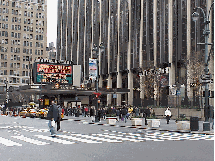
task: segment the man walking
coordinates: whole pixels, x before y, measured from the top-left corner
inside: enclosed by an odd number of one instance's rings
[[[169,110],[169,106],[165,112],[165,115],[167,120],[167,124],[169,124],[169,122],[171,115],[171,111]]]
[[[58,108],[56,104],[56,102],[54,99],[51,103],[53,104],[51,105],[49,111],[47,115],[47,119],[49,120],[48,125],[48,126],[50,130],[50,132],[52,136],[56,136],[56,132],[54,127],[52,123],[53,119],[55,122],[58,120],[59,116],[59,112]]]

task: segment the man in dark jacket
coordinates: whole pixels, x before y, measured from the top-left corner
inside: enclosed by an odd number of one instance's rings
[[[59,117],[59,112],[58,108],[56,104],[56,101],[52,101],[52,105],[50,107],[49,111],[47,115],[47,118],[49,121],[48,125],[50,130],[51,135],[54,135],[55,137],[56,134],[54,126],[52,126],[52,121],[53,119],[56,123],[58,121]]]

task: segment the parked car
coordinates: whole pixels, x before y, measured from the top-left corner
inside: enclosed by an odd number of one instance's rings
[[[47,115],[48,111],[44,109],[40,109],[40,110],[36,112],[36,117],[43,118],[47,117]]]
[[[36,109],[30,109],[26,115],[26,117],[32,117],[30,118],[35,117],[36,117],[36,111],[37,113]]]
[[[22,110],[19,114],[21,116],[25,116],[26,117],[27,112],[28,114],[27,109]]]

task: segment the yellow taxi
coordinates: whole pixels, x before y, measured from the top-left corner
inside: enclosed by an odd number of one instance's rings
[[[36,117],[36,111],[37,113],[36,109],[29,109],[28,114],[27,112],[26,117]]]
[[[48,110],[44,109],[40,109],[36,114],[36,117],[42,118],[46,118],[47,116]]]
[[[22,110],[19,114],[21,116],[27,117],[26,116],[27,112],[28,113],[27,109]]]

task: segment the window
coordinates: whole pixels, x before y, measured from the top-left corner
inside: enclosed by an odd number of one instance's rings
[[[7,70],[4,70],[4,75],[7,75]]]
[[[23,56],[23,61],[25,61],[25,56]]]
[[[13,53],[13,47],[11,47],[11,53]]]
[[[41,55],[43,55],[43,50],[41,50]]]
[[[10,70],[10,75],[13,75],[13,70]]]
[[[7,62],[4,62],[4,67],[7,67]]]
[[[17,63],[17,68],[20,68],[20,63]]]
[[[32,47],[32,42],[30,42],[30,47]]]
[[[13,63],[10,63],[10,68],[13,68]]]
[[[25,76],[25,71],[23,71],[22,74],[22,76]]]
[[[24,63],[22,68],[25,69],[25,65]]]

